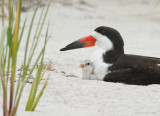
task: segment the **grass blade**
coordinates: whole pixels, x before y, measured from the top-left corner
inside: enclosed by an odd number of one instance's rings
[[[12,109],[13,103],[14,90],[15,78],[16,65],[17,55],[17,43],[18,39],[19,27],[20,20],[21,10],[22,0],[18,0],[17,5],[17,9],[16,20],[15,25],[14,34],[13,38],[14,37],[13,41],[12,56],[12,64],[11,79],[10,94],[10,101],[9,110],[9,114],[10,114]]]
[[[1,75],[0,76],[0,81],[2,82],[3,92],[3,115],[6,116],[8,115],[7,106],[7,87],[5,83],[5,79],[1,77],[3,76]],[[5,39],[7,32],[8,27],[6,26],[5,25],[2,29],[1,37],[0,44],[0,63],[1,65],[2,58],[1,60],[2,57],[4,45]],[[3,67],[0,66],[0,75],[1,73],[2,68],[1,70],[1,68]]]
[[[43,65],[41,61],[41,64],[37,71],[36,76],[34,79],[34,81],[33,81],[30,93],[27,103],[26,110],[29,111],[30,111],[30,109],[34,101],[38,87],[39,83],[39,81],[42,70]],[[42,62],[43,58],[43,56],[41,59]]]
[[[8,26],[4,26],[2,29],[1,38],[0,43],[0,57],[2,56],[4,44],[5,38],[7,34]],[[1,57],[0,58],[0,62],[1,61]]]
[[[19,50],[19,46],[21,42],[25,28],[27,19],[26,17],[22,28],[22,29],[18,42],[17,48],[17,52]]]
[[[38,94],[30,110],[30,111],[34,111],[40,99],[43,94],[45,88],[46,88],[48,81],[50,75],[49,74],[42,88]]]
[[[38,34],[36,37],[37,37],[37,39],[35,43],[34,45],[33,43],[33,47],[32,45],[33,49],[30,53],[30,55],[27,66],[29,66],[30,63],[32,59],[33,55],[35,52],[36,46],[37,48],[38,41],[40,37],[41,32],[44,25],[44,21],[45,22],[48,11],[50,4],[51,0],[50,0],[47,7],[45,14],[43,18],[43,20]],[[43,9],[42,12],[41,14],[43,14]],[[36,32],[37,34],[37,29]],[[39,23],[40,23],[40,22],[39,21]],[[39,26],[39,25],[38,24],[38,26]],[[37,28],[38,28],[38,27],[37,26]]]
[[[44,49],[42,53],[40,66],[39,66],[37,71],[36,76],[32,84],[32,85],[29,97],[27,102],[26,109],[27,111],[31,111],[31,109],[35,100],[35,97],[37,92],[38,86],[40,82],[41,77],[41,73],[43,69],[43,62],[45,50],[46,45],[47,41],[48,33],[48,28],[47,28],[45,40],[44,47]]]
[[[32,19],[29,30],[26,44],[24,55],[24,63],[23,67],[24,65],[24,69],[23,78],[24,78],[27,72],[29,66],[26,67],[26,63],[28,51],[29,42],[32,28],[35,17],[39,6],[41,2],[41,0],[38,2],[38,4],[32,17]]]
[[[36,68],[36,64],[40,62],[40,66],[37,71],[36,77],[33,83],[33,90],[31,90],[32,98],[31,105],[29,109],[35,109],[42,95],[44,90],[46,87],[48,81],[48,77],[43,86],[40,92],[37,94],[38,87],[40,83],[40,81],[44,75],[47,69],[42,73],[44,56],[47,41],[48,31],[48,27],[47,29],[46,36],[43,48],[42,49],[33,65],[29,75],[27,75],[27,72],[31,63],[33,56],[38,45],[38,43],[46,17],[49,7],[51,1],[50,1],[46,10],[43,9],[40,18],[38,22],[38,26],[36,27],[35,38],[31,45],[33,49],[30,50],[32,51],[28,53],[29,44],[30,44],[31,35],[33,27],[33,23],[35,19],[37,12],[39,6],[41,2],[41,0],[39,0],[39,1],[36,8],[31,20],[29,30],[27,36],[27,41],[25,46],[24,59],[24,69],[21,70],[21,76],[18,81],[19,82],[15,82],[17,63],[18,52],[20,48],[19,48],[22,41],[22,37],[23,37],[26,25],[27,17],[25,19],[22,29],[20,29],[21,11],[22,5],[22,1],[24,0],[17,0],[16,11],[15,20],[14,17],[14,10],[15,6],[13,5],[11,0],[6,0],[8,1],[9,13],[8,27],[2,27],[2,32],[0,40],[0,82],[2,83],[3,95],[3,106],[4,116],[15,116],[17,111],[18,107],[22,94],[24,88],[26,83],[26,80],[28,80],[33,72]],[[9,103],[7,100],[7,90],[11,91],[9,93]],[[2,8],[4,8],[4,0],[2,0],[3,4]],[[10,88],[8,89],[8,84],[10,81]],[[4,26],[4,21],[2,21],[2,22]],[[43,14],[44,10],[46,12]],[[3,19],[4,20],[4,17],[2,17]],[[11,76],[11,78],[8,77]]]

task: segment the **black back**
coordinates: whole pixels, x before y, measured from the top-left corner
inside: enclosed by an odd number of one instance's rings
[[[123,55],[121,58],[108,69],[111,73],[107,74],[104,78],[104,81],[111,82],[120,82],[128,84],[143,85],[156,84],[160,84],[160,67],[157,65],[160,64],[160,59],[158,58],[149,57],[133,55]]]

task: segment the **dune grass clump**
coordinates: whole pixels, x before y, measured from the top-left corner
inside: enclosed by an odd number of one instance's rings
[[[43,41],[41,40],[40,39],[40,35],[44,26],[44,22],[45,22],[50,3],[50,0],[47,7],[42,9],[40,17],[37,13],[41,0],[39,1],[33,14],[32,19],[29,25],[29,30],[27,31],[26,29],[27,15],[24,22],[22,28],[20,28],[21,18],[21,12],[22,4],[23,0],[17,0],[16,5],[17,6],[14,6],[11,0],[8,0],[9,17],[7,21],[5,20],[4,13],[4,0],[2,0],[1,8],[2,10],[2,23],[0,37],[0,89],[1,87],[0,92],[2,92],[3,98],[3,115],[6,116],[15,116],[17,112],[18,106],[19,105],[23,90],[26,84],[31,77],[32,73],[36,71],[29,95],[28,100],[26,106],[26,110],[29,111],[34,111],[34,110],[38,103],[48,82],[49,76],[48,76],[43,85],[39,93],[37,92],[40,81],[44,75],[47,69],[43,70],[43,62],[45,51],[46,46],[48,39],[48,28],[47,26],[46,33],[44,43],[40,52],[38,56],[35,56],[37,60],[33,61],[33,57],[35,52],[38,45],[38,41]],[[17,68],[19,63],[17,59],[18,57],[18,52],[22,43],[25,44],[24,57],[22,57],[23,61],[23,70],[21,70],[20,75],[18,78],[17,75]],[[35,17],[39,17],[39,19],[38,23],[36,27],[36,30],[33,34],[33,24],[35,20]],[[27,32],[26,40],[24,43],[24,31]],[[28,74],[27,73],[28,70],[31,65],[31,62],[34,62]],[[38,68],[37,70],[36,67],[38,63],[40,64]],[[35,35],[32,39],[31,34]],[[19,79],[16,83],[15,80],[17,78]],[[31,46],[30,50],[29,46]],[[16,11],[16,13],[13,12]]]

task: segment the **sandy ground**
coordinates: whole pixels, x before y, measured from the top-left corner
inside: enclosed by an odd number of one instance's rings
[[[104,25],[112,27],[118,30],[121,34],[125,43],[125,53],[142,55],[149,56],[160,57],[160,14],[152,15],[144,15],[150,12],[154,5],[148,1],[129,5],[119,4],[127,1],[123,0],[113,0],[115,1],[107,0],[86,0],[86,2],[80,2],[79,0],[75,0],[72,4],[66,6],[59,3],[52,3],[49,12],[48,19],[50,19],[50,29],[49,34],[51,37],[48,44],[46,52],[45,61],[52,60],[55,71],[48,71],[51,75],[48,85],[35,111],[36,112],[26,112],[24,111],[29,89],[31,85],[27,84],[23,94],[18,112],[18,116],[26,116],[30,115],[35,116],[136,116],[160,116],[160,85],[139,86],[133,85],[127,85],[119,83],[107,83],[102,81],[90,80],[84,80],[80,79],[81,73],[78,66],[80,61],[89,58],[96,48],[91,48],[81,49],[63,52],[60,52],[59,49],[65,46],[69,43],[80,38],[90,34],[96,27]],[[22,52],[24,51],[24,45],[21,46],[19,61],[21,61]],[[44,31],[41,38],[42,38],[45,33]],[[2,103],[2,99],[0,99],[0,103]],[[30,11],[31,15],[34,12]],[[65,76],[69,74],[69,77]]]

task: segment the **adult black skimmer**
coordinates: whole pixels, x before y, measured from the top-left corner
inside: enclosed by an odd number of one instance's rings
[[[124,43],[122,38],[120,34],[117,30],[114,29],[109,27],[102,26],[97,28],[96,28],[92,34],[86,37],[80,39],[68,45],[60,50],[61,51],[69,50],[74,49],[87,47],[96,46],[98,47],[98,50],[94,52],[91,58],[94,68],[94,74],[99,78],[97,79],[103,80],[109,82],[119,82],[128,84],[143,85],[156,84],[160,84],[160,58],[151,57],[134,55],[129,55],[124,53]]]
[[[91,80],[97,80],[98,79],[94,74],[94,72],[93,74],[94,68],[92,62],[89,60],[83,60],[85,61],[81,62],[80,66],[82,73],[82,79]]]

